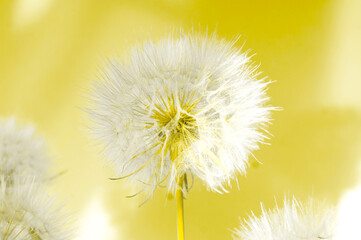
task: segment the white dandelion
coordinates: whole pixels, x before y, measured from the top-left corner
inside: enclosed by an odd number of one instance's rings
[[[244,220],[240,228],[235,231],[234,236],[234,240],[312,240],[323,239],[332,240],[335,236],[337,221],[336,212],[335,208],[326,206],[322,203],[311,199],[304,206],[294,198],[292,201],[285,199],[283,208],[281,209],[277,208],[273,210],[265,210],[262,205],[262,212],[261,216],[257,218],[254,214],[247,220]]]
[[[93,122],[92,130],[98,140],[103,144],[106,157],[111,160],[121,178],[129,177],[145,187],[156,187],[163,183],[172,192],[187,179],[183,177],[188,173],[194,175],[204,181],[209,189],[216,191],[226,191],[224,186],[230,183],[236,172],[245,173],[249,155],[265,138],[265,127],[269,121],[272,107],[266,105],[268,98],[265,93],[268,82],[258,78],[258,74],[249,57],[234,46],[234,42],[219,40],[214,36],[207,36],[199,34],[182,34],[178,37],[169,37],[157,42],[149,41],[131,51],[129,63],[121,63],[116,60],[109,61],[101,81],[95,83],[89,114]]]
[[[34,128],[30,126],[22,128],[17,126],[14,118],[9,119],[0,119],[0,176],[4,176],[8,177],[14,175],[25,174],[41,176],[45,173],[49,165],[49,159],[47,155],[47,151],[41,138],[34,135]]]
[[[34,178],[17,176],[12,178],[13,184],[9,184],[5,178],[0,178],[0,238],[4,240],[62,240],[69,239],[71,231],[65,230],[68,219],[61,215],[60,214],[61,206],[57,207],[54,205],[55,197],[49,197],[46,193],[43,185]]]
[[[229,185],[236,172],[245,173],[249,155],[265,140],[265,128],[270,118],[270,111],[275,109],[267,105],[268,98],[265,93],[268,82],[258,78],[258,74],[249,57],[234,46],[234,42],[217,39],[215,35],[209,36],[198,34],[182,34],[178,37],[169,37],[157,42],[149,41],[131,51],[127,64],[115,60],[109,61],[103,75],[103,80],[94,84],[91,105],[87,110],[93,122],[92,132],[103,145],[105,155],[115,167],[120,179],[128,177],[143,188],[133,196],[150,187],[152,196],[157,186],[165,185],[171,193],[176,193],[178,234],[178,239],[184,239],[183,194],[188,190],[187,175],[195,176],[202,180],[211,191],[226,192],[225,186]]]

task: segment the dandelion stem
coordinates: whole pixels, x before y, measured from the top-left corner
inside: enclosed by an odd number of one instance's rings
[[[176,191],[176,195],[177,213],[177,230],[178,240],[183,240],[185,239],[184,234],[184,206],[183,201],[184,199],[183,194],[183,190],[184,176],[181,176],[179,179],[178,183],[178,187]]]

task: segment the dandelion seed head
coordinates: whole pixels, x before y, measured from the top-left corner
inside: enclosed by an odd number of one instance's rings
[[[64,230],[68,219],[61,215],[60,214],[61,206],[57,207],[54,205],[55,197],[49,197],[46,193],[42,184],[32,177],[15,176],[11,180],[11,185],[5,177],[0,178],[0,238],[6,240],[62,240],[69,239],[70,231]]]
[[[168,186],[169,191],[174,191],[180,177],[186,174],[192,174],[204,181],[209,189],[216,191],[225,191],[225,187],[237,172],[245,173],[249,154],[258,148],[258,144],[266,138],[264,129],[269,121],[272,107],[267,106],[268,98],[265,93],[268,82],[258,78],[258,74],[249,57],[234,46],[234,42],[228,42],[213,36],[198,34],[181,34],[177,37],[171,36],[157,42],[149,41],[135,48],[130,54],[128,61],[124,63],[115,59],[108,62],[102,76],[102,80],[94,83],[91,105],[88,110],[93,124],[91,128],[94,135],[104,147],[105,155],[115,167],[119,175],[133,179],[137,183],[141,183],[145,188],[158,186],[162,184]]]
[[[0,119],[0,175],[4,176],[8,176],[22,174],[36,175],[39,176],[43,175],[48,167],[48,158],[46,149],[42,140],[42,139],[34,135],[34,128],[30,126],[22,128],[16,125],[15,118],[8,119]]]
[[[336,210],[331,207],[326,207],[323,203],[310,199],[304,206],[294,198],[292,201],[285,199],[283,209],[277,208],[273,210],[265,210],[262,205],[262,212],[261,216],[257,218],[254,214],[242,223],[241,227],[234,232],[234,240],[257,240],[261,239],[266,240],[272,240],[276,239],[281,240],[315,240],[324,239],[331,240],[335,238],[336,224],[337,226]]]

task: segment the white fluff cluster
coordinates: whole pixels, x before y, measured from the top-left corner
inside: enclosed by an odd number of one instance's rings
[[[47,195],[43,186],[33,178],[27,177],[17,177],[12,179],[10,184],[5,178],[0,178],[0,239],[7,240],[62,240],[69,239],[69,233],[62,230],[66,224],[65,218],[59,217],[59,208],[54,208],[55,197],[51,198]]]
[[[21,174],[38,175],[43,175],[48,167],[48,157],[42,139],[34,136],[34,128],[30,127],[20,128],[16,125],[15,118],[11,118],[9,119],[0,119],[0,175],[4,176],[8,176]]]
[[[48,159],[42,139],[34,137],[34,131],[33,127],[19,128],[15,125],[15,119],[0,120],[0,240],[62,240],[69,239],[69,233],[63,230],[66,225],[66,218],[58,216],[60,208],[55,208],[53,203],[55,198],[49,198],[45,191],[43,175],[45,174],[48,167]]]
[[[321,203],[310,199],[304,207],[303,205],[295,199],[291,201],[284,199],[284,206],[281,210],[278,207],[274,210],[270,210],[266,211],[262,205],[262,214],[258,219],[254,214],[242,224],[240,228],[235,231],[234,239],[238,240],[313,240],[324,239],[331,240],[335,238],[336,224],[336,210],[333,208],[327,208]]]
[[[236,172],[245,173],[249,155],[254,150],[258,149],[258,144],[265,139],[264,128],[269,121],[270,112],[273,108],[266,105],[268,99],[265,92],[268,83],[261,79],[257,79],[258,74],[249,57],[234,46],[234,42],[219,40],[215,37],[198,34],[181,34],[177,37],[169,37],[157,42],[149,41],[131,51],[127,64],[112,59],[107,65],[101,81],[95,83],[89,114],[93,122],[92,130],[98,140],[105,146],[104,151],[106,156],[115,166],[121,178],[130,177],[136,182],[155,187],[163,183],[167,183],[169,190],[174,191],[180,178],[187,173],[193,174],[205,182],[211,190],[225,191],[224,185],[230,182]]]

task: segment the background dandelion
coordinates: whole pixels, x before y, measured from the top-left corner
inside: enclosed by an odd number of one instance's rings
[[[70,232],[66,228],[70,225],[66,216],[59,216],[61,207],[55,208],[55,197],[50,198],[45,191],[45,183],[49,183],[42,178],[46,172],[49,158],[43,148],[43,141],[34,137],[34,128],[28,127],[23,129],[19,128],[15,125],[15,118],[7,120],[2,120],[0,127],[0,229],[0,238],[3,240],[37,240],[44,239],[55,240],[70,239]]]
[[[66,228],[70,226],[67,217],[61,215],[61,206],[56,206],[55,201],[55,197],[51,197],[46,194],[44,185],[33,177],[29,177],[17,176],[10,185],[3,176],[0,180],[0,186],[1,190],[0,195],[0,235],[2,240],[24,240],[45,239],[64,240],[71,239],[70,231]]]
[[[282,207],[278,207],[272,210],[266,210],[262,205],[262,214],[258,217],[253,214],[249,218],[244,220],[240,228],[235,231],[234,238],[236,240],[260,240],[258,239],[271,240],[275,239],[284,240],[303,240],[326,239],[331,240],[335,238],[337,229],[337,222],[336,209],[333,207],[328,207],[323,203],[310,199],[304,204],[303,204],[294,198],[291,200],[285,199]]]
[[[16,125],[15,118],[8,119],[0,119],[0,175],[3,176],[10,177],[13,175],[26,175],[42,177],[48,169],[50,158],[48,155],[47,150],[43,141],[40,137],[35,136],[33,127],[29,126],[25,127],[20,127]]]

